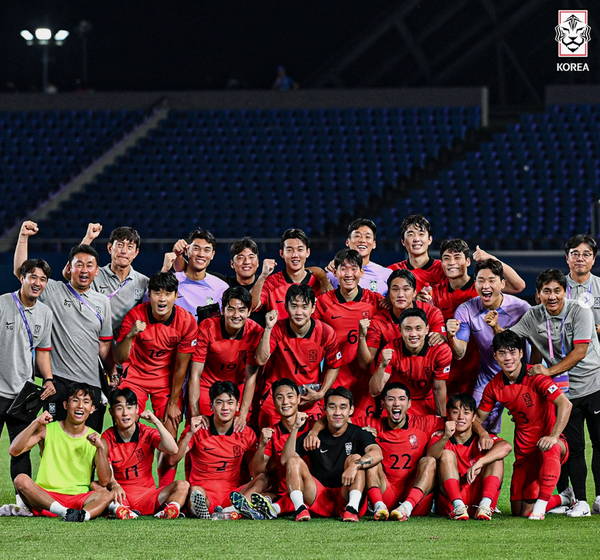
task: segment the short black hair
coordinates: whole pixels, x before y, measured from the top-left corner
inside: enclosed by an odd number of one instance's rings
[[[324,397],[324,404],[327,408],[329,398],[335,396],[339,396],[348,399],[351,407],[354,405],[354,401],[352,393],[346,388],[342,386],[339,386],[335,388],[330,388],[326,393]]]
[[[309,240],[307,236],[303,230],[294,228],[290,228],[284,232],[280,240],[280,249],[283,251],[286,240],[291,239],[297,239],[301,241],[308,249],[309,247]]]
[[[488,269],[496,276],[503,280],[505,279],[503,269],[502,263],[495,259],[489,258],[482,261],[476,263],[474,269],[474,273],[475,277],[478,275],[479,271]]]
[[[29,259],[23,262],[19,270],[19,275],[25,277],[29,274],[33,272],[35,268],[41,269],[44,274],[49,278],[51,274],[51,267],[46,261],[42,259],[37,258],[35,259]]]
[[[501,349],[512,350],[521,350],[523,347],[523,340],[515,333],[508,329],[494,336],[493,341],[493,349],[494,353]]]
[[[583,243],[584,244],[588,245],[593,254],[595,258],[597,254],[597,242],[591,235],[587,234],[578,234],[568,239],[565,245],[565,253],[568,257],[570,251],[574,249]]]
[[[440,257],[442,257],[445,252],[456,253],[462,252],[467,259],[471,257],[471,252],[469,246],[464,240],[457,238],[442,241],[440,245]]]
[[[417,229],[427,232],[430,236],[431,232],[431,224],[423,215],[419,214],[414,214],[405,218],[401,224],[400,229],[400,238],[403,239],[405,234],[407,230],[410,226],[416,226]]]
[[[416,290],[417,284],[414,274],[410,271],[406,269],[399,269],[393,271],[390,275],[387,280],[388,291],[391,289],[392,283],[395,279],[400,278],[405,279],[413,290]]]
[[[408,399],[410,399],[410,389],[404,383],[398,382],[392,382],[385,385],[380,395],[381,400],[385,400],[388,392],[395,389],[399,389],[404,391]]]
[[[353,231],[357,230],[361,227],[367,227],[372,230],[374,239],[376,237],[377,227],[375,223],[372,220],[363,218],[357,218],[351,222],[348,226],[347,231],[347,237],[350,238]]]
[[[362,257],[358,251],[349,248],[345,248],[337,252],[334,258],[334,266],[336,270],[340,266],[345,262],[356,265],[362,270]]]
[[[259,253],[258,246],[254,240],[249,237],[244,237],[233,242],[230,248],[230,257],[232,261],[235,256],[241,253],[245,249],[250,249],[257,257]]]
[[[226,306],[228,306],[231,299],[237,299],[241,301],[244,306],[248,308],[249,312],[252,308],[252,297],[249,291],[245,287],[241,286],[234,286],[236,287],[231,287],[226,290],[225,291],[222,296],[222,309],[224,310]]]
[[[228,380],[224,381],[217,381],[210,386],[209,392],[209,396],[211,403],[219,396],[223,394],[227,394],[228,396],[232,397],[239,402],[240,396],[240,392],[238,387],[232,382]]]
[[[67,387],[66,397],[65,400],[68,401],[72,397],[77,396],[80,392],[84,392],[84,396],[88,396],[94,399],[95,397],[95,389],[87,383],[79,382],[71,382]]]
[[[411,317],[417,317],[423,320],[426,326],[428,325],[428,321],[426,313],[422,309],[414,307],[409,307],[401,313],[397,324],[401,325],[407,319]]]
[[[164,290],[170,293],[178,291],[178,280],[173,272],[158,272],[151,276],[149,280],[148,288],[148,292],[153,291],[157,292],[161,290]]]
[[[285,377],[274,382],[271,388],[271,392],[274,400],[275,398],[275,393],[277,389],[284,386],[289,387],[299,396],[299,390],[298,386],[292,379]]]
[[[315,306],[316,301],[315,293],[311,286],[307,284],[292,284],[288,289],[286,293],[285,300],[285,305],[286,309],[296,298],[298,298],[305,303]]]
[[[109,243],[113,244],[117,241],[126,241],[133,242],[139,250],[141,242],[141,238],[138,232],[134,228],[127,226],[122,226],[113,230],[110,235],[109,239]]]
[[[89,255],[94,257],[98,265],[99,263],[99,255],[97,251],[91,246],[86,244],[80,244],[75,246],[70,250],[68,258],[68,262],[71,263],[73,259],[77,254],[81,253]]]
[[[138,401],[136,393],[130,388],[124,388],[116,389],[110,392],[109,397],[109,402],[111,408],[118,403],[118,398],[124,398],[127,405],[137,405]]]
[[[214,251],[216,244],[216,239],[210,231],[205,229],[198,228],[190,232],[188,236],[187,243],[192,244],[195,239],[203,239],[208,243],[212,245]]]
[[[447,413],[452,409],[457,409],[462,407],[473,412],[475,412],[477,408],[476,402],[473,396],[467,393],[458,393],[450,396],[447,403],[446,408]]]
[[[565,291],[567,288],[567,281],[566,277],[562,271],[558,269],[547,269],[538,274],[536,281],[536,290],[538,293],[542,291],[543,286],[554,281],[556,281]]]

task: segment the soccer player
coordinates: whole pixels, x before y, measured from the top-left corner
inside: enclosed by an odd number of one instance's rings
[[[110,304],[107,297],[90,288],[98,272],[98,254],[95,249],[87,245],[79,245],[72,248],[69,255],[67,269],[72,279],[66,284],[48,278],[45,291],[39,296],[39,300],[48,306],[53,314],[50,357],[56,393],[45,400],[44,409],[50,411],[55,419],[62,420],[66,419],[66,411],[62,403],[67,401],[68,385],[73,382],[84,382],[95,388],[91,394],[94,406],[87,424],[97,432],[101,432],[106,408],[102,401],[102,381],[99,374],[99,357],[107,372],[112,370],[112,359],[110,345],[113,335]],[[21,266],[27,259],[29,238],[38,232],[37,224],[27,221],[22,224],[14,255],[14,273],[19,278]]]
[[[234,432],[234,420],[239,404],[240,390],[230,381],[218,381],[210,387],[210,397],[214,414],[208,418],[208,428],[199,417],[194,417],[181,436],[178,445],[178,452],[167,459],[173,467],[189,452],[191,461],[191,469],[186,478],[192,487],[188,501],[188,510],[197,518],[208,519],[216,506],[229,506],[231,492],[244,493],[248,482],[243,480],[242,465],[245,460],[249,463],[256,450],[257,437],[248,425],[240,432]],[[242,515],[248,515],[247,511],[242,510]]]
[[[334,386],[344,386],[355,396],[355,414],[360,416],[373,415],[375,411],[374,401],[368,391],[370,371],[361,367],[357,358],[358,346],[359,322],[364,319],[370,320],[378,311],[378,305],[382,295],[360,287],[360,281],[364,276],[364,269],[362,265],[362,258],[358,251],[351,249],[343,249],[337,253],[334,262],[338,287],[318,297],[314,318],[328,324],[334,329],[342,356],[342,363]]]
[[[313,273],[304,266],[310,254],[309,241],[305,233],[299,229],[287,229],[280,239],[280,255],[286,266],[285,270],[272,274],[276,265],[275,261],[268,259],[264,260],[261,273],[252,290],[253,304],[253,310],[255,311],[265,306],[269,311],[277,309],[280,319],[287,317],[286,300],[286,293],[289,287],[294,284],[309,285],[318,297],[324,289],[321,283]]]
[[[470,516],[480,520],[490,520],[499,496],[504,472],[503,459],[511,452],[511,444],[493,435],[491,448],[482,451],[480,440],[473,431],[476,405],[474,398],[467,394],[457,394],[450,397],[447,404],[447,419],[444,430],[433,435],[428,451],[428,455],[438,460],[438,476],[441,492],[436,499],[436,513],[447,516],[454,520],[468,520]]]
[[[499,325],[505,329],[517,323],[530,307],[528,303],[514,296],[503,293],[505,281],[502,263],[494,259],[488,259],[475,264],[475,285],[478,296],[458,306],[453,319],[447,321],[448,341],[456,358],[460,361],[465,355],[469,341],[472,336],[478,346],[480,362],[478,378],[473,394],[477,404],[480,400],[485,386],[497,372],[499,368],[493,356],[492,343],[494,332],[489,323],[496,317]],[[486,421],[485,429],[493,433],[500,433],[503,406],[497,405]]]
[[[45,411],[14,439],[10,447],[10,456],[17,456],[30,450],[38,443],[43,450],[35,483],[27,474],[20,473],[13,482],[23,500],[35,515],[57,515],[65,521],[82,522],[100,516],[111,502],[114,495],[106,490],[90,491],[90,484],[94,467],[100,484],[106,486],[110,480],[111,473],[107,457],[107,448],[99,434],[87,426],[86,422],[94,408],[92,394],[95,388],[83,383],[72,383],[69,387],[64,405],[66,419],[54,422],[51,414]]]
[[[600,410],[600,343],[597,336],[593,313],[589,307],[580,305],[578,301],[566,298],[567,279],[560,270],[549,269],[540,273],[536,280],[536,290],[541,303],[531,308],[510,330],[519,336],[528,340],[539,352],[547,366],[537,362],[528,374],[553,377],[555,382],[567,395],[572,405],[571,415],[563,433],[566,437],[570,454],[566,465],[577,502],[566,514],[571,517],[589,516],[591,511],[586,498],[586,484],[587,468],[585,458],[585,438],[584,422],[587,426],[593,449],[592,466],[597,500],[600,505],[600,416],[595,412]],[[496,332],[501,332],[501,328],[494,321],[493,325]]]
[[[109,411],[115,425],[107,430],[102,435],[108,446],[108,459],[114,473],[108,486],[116,497],[118,503],[126,507],[129,519],[137,517],[133,510],[137,511],[141,515],[154,515],[158,518],[173,519],[179,517],[181,508],[185,503],[189,490],[189,482],[179,480],[161,488],[156,488],[152,472],[154,453],[157,449],[166,454],[175,454],[179,450],[176,441],[158,418],[149,409],[140,413],[136,394],[129,388],[115,390],[111,393]],[[140,417],[157,427],[151,428],[139,422]]]
[[[452,352],[447,343],[431,346],[428,340],[429,331],[426,313],[420,309],[406,309],[399,318],[401,336],[386,345],[382,351],[380,364],[369,382],[369,389],[372,396],[379,396],[388,382],[400,381],[411,388],[411,405],[415,415],[443,415],[446,407],[446,380],[449,376]]]
[[[437,416],[408,414],[411,406],[411,392],[407,386],[399,382],[386,384],[381,394],[383,408],[386,412],[386,418],[375,418],[352,416],[352,423],[358,426],[373,428],[376,432],[376,440],[383,452],[383,462],[367,471],[366,476],[367,495],[372,502],[375,520],[391,520],[405,521],[411,516],[426,516],[431,511],[436,470],[436,461],[431,457],[426,456],[427,445],[434,432],[444,428],[444,420]]]
[[[546,512],[557,506],[572,505],[571,500],[560,495],[552,495],[561,471],[561,465],[567,459],[568,451],[567,443],[562,433],[568,421],[572,406],[568,399],[550,377],[539,375],[529,376],[528,371],[533,367],[523,362],[522,340],[513,332],[509,329],[495,336],[493,340],[494,356],[501,369],[485,388],[477,413],[478,421],[483,422],[498,401],[509,410],[515,425],[514,453],[515,457],[511,486],[511,509],[513,515],[527,517],[533,520],[543,520]]]
[[[268,364],[265,370],[262,405],[259,420],[259,427],[270,427],[278,421],[273,402],[269,395],[273,382],[284,377],[294,380],[301,389],[301,410],[315,419],[321,414],[321,402],[325,394],[333,385],[336,380],[342,360],[335,332],[329,325],[312,318],[315,308],[315,294],[310,286],[303,284],[296,284],[289,287],[285,296],[287,318],[279,319],[277,309],[266,314],[266,325],[255,355],[255,360],[258,366]],[[320,364],[324,361],[323,374]]]
[[[192,360],[188,391],[190,404],[191,416],[203,415],[208,417],[211,413],[211,402],[208,389],[217,381],[231,380],[236,386],[243,387],[243,395],[239,413],[235,423],[236,430],[244,427],[253,399],[256,385],[257,367],[254,363],[254,355],[263,332],[262,328],[249,317],[252,301],[250,293],[242,287],[233,287],[226,290],[222,296],[223,316],[205,319],[198,327],[197,342]]]
[[[396,270],[388,278],[389,291],[388,296],[392,305],[392,309],[382,309],[372,320],[362,319],[360,323],[358,355],[362,367],[366,367],[373,362],[380,351],[389,343],[400,336],[399,318],[405,309],[422,309],[426,315],[430,333],[429,343],[433,345],[441,344],[446,341],[445,334],[446,329],[443,317],[439,309],[431,305],[416,300],[416,280],[413,274],[407,270]]]
[[[310,512],[325,517],[341,515],[343,521],[358,522],[360,513],[364,513],[366,502],[361,503],[365,482],[365,471],[382,462],[382,451],[372,434],[350,423],[349,419],[353,412],[353,395],[343,387],[328,390],[325,396],[325,414],[328,425],[318,434],[319,444],[316,449],[308,451],[303,447],[307,433],[298,438],[298,432],[307,418],[306,414],[298,413],[294,426],[284,446],[281,460],[286,464],[286,477],[289,495],[296,513],[296,521],[310,521]],[[310,469],[305,461],[305,456],[310,462]]]
[[[24,262],[20,269],[20,289],[12,293],[0,296],[0,319],[5,326],[0,332],[0,434],[6,424],[10,441],[14,441],[15,437],[29,425],[33,417],[25,421],[7,413],[14,400],[23,388],[26,382],[33,379],[35,365],[43,378],[42,401],[55,393],[50,357],[51,343],[52,313],[49,308],[37,300],[45,288],[51,272],[48,263],[41,259],[31,259]],[[30,453],[26,452],[16,457],[11,457],[10,475],[13,481],[21,472],[31,477],[31,468]],[[35,348],[35,363],[32,358],[32,353]],[[20,505],[19,498],[16,505]]]
[[[175,437],[182,415],[181,392],[187,369],[196,344],[197,326],[194,317],[184,309],[175,305],[178,292],[178,281],[173,273],[160,272],[153,275],[149,283],[149,302],[138,305],[127,314],[123,322],[115,350],[116,363],[122,363],[124,373],[118,388],[131,388],[136,395],[141,409],[145,408],[149,395],[155,415],[162,419],[170,433]]]
[[[386,296],[388,292],[387,279],[391,273],[390,269],[384,267],[370,260],[371,254],[376,247],[376,237],[377,227],[372,220],[361,218],[357,218],[350,223],[347,230],[347,235],[346,246],[350,249],[357,251],[362,258],[362,264],[363,274],[360,279],[359,284],[362,288]],[[327,275],[331,284],[334,289],[340,285],[336,274],[336,268],[333,260],[327,268]]]

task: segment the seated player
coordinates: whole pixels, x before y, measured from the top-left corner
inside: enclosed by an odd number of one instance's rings
[[[265,369],[262,404],[259,420],[259,427],[270,427],[279,421],[272,399],[268,396],[273,382],[284,377],[292,379],[301,389],[300,409],[314,419],[321,415],[321,402],[327,390],[332,387],[337,377],[342,360],[334,330],[328,325],[311,317],[315,310],[315,294],[311,287],[305,284],[291,285],[285,296],[287,317],[279,320],[277,310],[270,311],[266,317],[266,325],[255,355],[257,365],[267,365]],[[324,360],[323,375],[320,365]]]
[[[386,385],[381,394],[382,405],[386,413],[386,418],[369,418],[353,416],[352,423],[358,426],[373,428],[376,432],[376,440],[383,452],[383,462],[367,471],[366,476],[367,495],[372,502],[375,520],[387,520],[390,516],[392,520],[404,521],[411,516],[426,516],[431,511],[435,481],[436,460],[426,455],[427,445],[433,433],[444,428],[444,420],[437,416],[407,414],[411,406],[410,389],[402,383],[395,382]]]
[[[35,515],[60,516],[64,521],[81,522],[100,516],[112,501],[113,495],[106,490],[90,491],[90,484],[95,467],[99,484],[106,486],[110,480],[111,472],[107,457],[107,447],[98,433],[85,425],[94,408],[91,386],[83,383],[73,383],[68,386],[67,399],[64,403],[66,419],[54,422],[51,414],[45,411],[14,439],[9,450],[11,456],[17,456],[28,451],[39,444],[43,451],[35,483],[28,475],[21,473],[14,480],[15,488],[25,503]]]
[[[361,287],[359,283],[364,274],[361,255],[353,249],[343,249],[337,253],[334,262],[338,288],[321,295],[318,299],[314,317],[329,325],[334,329],[342,356],[342,363],[334,386],[344,386],[356,397],[355,414],[360,416],[373,415],[375,411],[374,401],[368,392],[368,387],[371,371],[360,366],[357,355],[359,322],[364,319],[370,320],[378,311],[378,305],[382,295]]]
[[[319,444],[317,448],[310,451],[304,449],[304,440],[308,434],[298,437],[298,431],[307,420],[307,415],[299,412],[292,430],[284,447],[281,460],[286,464],[286,477],[289,495],[294,507],[296,521],[309,521],[311,512],[324,517],[341,515],[343,521],[358,522],[359,512],[363,514],[366,507],[366,500],[361,504],[365,481],[365,471],[380,463],[382,459],[382,451],[372,434],[350,423],[349,419],[353,412],[353,395],[343,387],[328,390],[325,396],[325,416],[328,424],[318,435]],[[310,468],[304,458],[310,460]]]
[[[154,515],[158,518],[172,519],[179,517],[181,507],[185,503],[189,489],[189,482],[179,480],[161,488],[156,488],[152,472],[154,453],[156,449],[166,454],[175,454],[178,450],[177,443],[159,419],[148,409],[140,414],[136,394],[129,388],[115,390],[110,396],[110,413],[115,425],[106,430],[102,436],[108,445],[108,456],[113,472],[108,488],[112,491],[119,503],[127,508],[131,518],[137,517],[133,510],[142,515]],[[156,429],[139,422],[141,418],[155,425]]]
[[[209,393],[212,405],[213,415],[208,418],[208,427],[204,425],[201,418],[194,417],[181,436],[178,445],[178,452],[167,458],[173,467],[189,452],[191,471],[186,475],[191,487],[187,510],[195,517],[207,520],[217,506],[225,507],[230,506],[230,495],[235,491],[243,493],[248,485],[243,479],[242,465],[244,461],[250,461],[256,449],[257,437],[247,425],[241,432],[234,432],[234,421],[239,405],[240,391],[231,381],[217,381],[211,387]],[[248,511],[241,510],[242,515],[253,517]]]
[[[497,503],[504,474],[504,458],[511,452],[511,444],[495,436],[491,436],[486,446],[475,433],[473,427],[476,405],[474,398],[467,394],[455,394],[449,398],[447,406],[447,418],[444,431],[434,434],[427,453],[438,461],[438,479],[441,492],[436,499],[436,512],[440,515],[448,516],[453,520],[467,520],[474,515],[477,520],[491,520],[492,513]]]
[[[486,385],[477,413],[478,420],[483,423],[498,401],[510,411],[515,427],[514,451],[515,457],[511,486],[511,509],[513,515],[527,517],[533,520],[543,520],[546,512],[558,506],[573,505],[570,496],[552,495],[561,471],[561,466],[568,458],[568,448],[566,440],[562,434],[570,415],[572,404],[550,377],[542,375],[529,375],[531,366],[523,362],[522,340],[513,332],[509,330],[496,335],[493,340],[494,357],[501,368],[499,373]]]
[[[399,318],[401,337],[393,340],[381,351],[381,361],[369,383],[369,390],[374,397],[378,396],[388,382],[402,382],[411,389],[411,403],[414,414],[419,415],[436,414],[443,417],[446,406],[446,380],[449,376],[452,353],[447,343],[430,347],[428,339],[429,328],[425,312],[420,309],[406,309]]]
[[[396,270],[388,278],[389,291],[388,296],[392,305],[391,309],[383,309],[371,320],[362,318],[360,325],[358,355],[362,367],[366,367],[372,363],[380,351],[388,344],[400,336],[399,318],[403,311],[411,308],[422,309],[427,316],[430,334],[429,339],[429,345],[442,344],[445,340],[445,326],[443,316],[439,309],[429,304],[416,300],[416,279],[409,270]]]

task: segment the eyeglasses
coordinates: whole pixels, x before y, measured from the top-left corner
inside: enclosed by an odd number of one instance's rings
[[[569,251],[569,256],[574,259],[579,259],[581,256],[584,260],[588,260],[593,257],[593,253],[589,252],[586,252],[580,253],[577,251]]]

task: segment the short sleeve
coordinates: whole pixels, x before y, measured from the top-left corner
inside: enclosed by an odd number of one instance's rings
[[[40,350],[51,350],[51,334],[53,318],[52,312],[48,309],[46,313],[45,312],[43,318],[42,335],[38,341],[37,340],[36,348]]]
[[[439,308],[431,304],[430,306],[429,331],[444,334],[446,333],[445,322],[442,313]]]
[[[434,379],[445,380],[449,378],[452,356],[452,352],[448,344],[444,343],[436,347],[437,352],[434,364]]]
[[[182,323],[182,335],[177,348],[178,353],[189,354],[194,353],[196,345],[196,339],[198,328],[194,317],[188,312],[181,308],[177,308],[177,313],[185,313],[185,319]]]
[[[371,445],[376,444],[376,440],[372,433],[366,430],[360,429],[357,435],[357,452],[364,456],[366,448]]]
[[[382,338],[381,324],[380,321],[373,319],[371,323],[367,332],[366,341],[367,347],[375,348],[379,349],[381,344]]]
[[[496,396],[493,389],[494,384],[493,380],[488,383],[483,392],[481,400],[478,406],[478,408],[485,412],[491,412],[493,409],[497,401]]]
[[[468,311],[466,304],[461,304],[456,310],[454,318],[460,322],[459,328],[457,333],[456,338],[465,342],[469,341],[471,332],[470,327],[470,319]]]
[[[580,306],[572,306],[575,308],[573,318],[573,344],[582,344],[591,342],[591,337],[596,331],[593,313],[591,309],[578,305]]]
[[[258,324],[253,322],[253,327],[249,335],[249,341],[247,350],[246,355],[246,365],[256,366],[255,356],[257,348],[264,332],[264,329]],[[250,319],[247,321],[251,321]]]
[[[510,330],[519,336],[523,338],[529,339],[531,334],[531,324],[530,320],[531,316],[531,311],[527,311],[516,324],[510,327]]]
[[[273,354],[279,343],[282,340],[285,327],[285,320],[281,320],[276,323],[271,332],[270,341],[270,353]]]
[[[552,378],[545,376],[539,375],[532,378],[536,384],[536,389],[539,394],[545,399],[552,403],[563,393],[552,379]]]
[[[330,327],[324,332],[325,336],[323,341],[324,351],[324,357],[325,365],[329,368],[339,368],[342,364],[342,356],[335,333]]]
[[[210,341],[210,331],[209,326],[211,323],[211,321],[203,321],[198,328],[197,334],[197,338],[195,350],[192,359],[193,362],[205,363],[209,345]]]
[[[99,336],[100,340],[113,340],[112,315],[110,305],[110,301],[105,296],[102,302],[102,324]]]
[[[117,340],[117,342],[123,341],[129,333],[135,324],[137,311],[135,307],[129,311],[125,316],[122,323]]]

